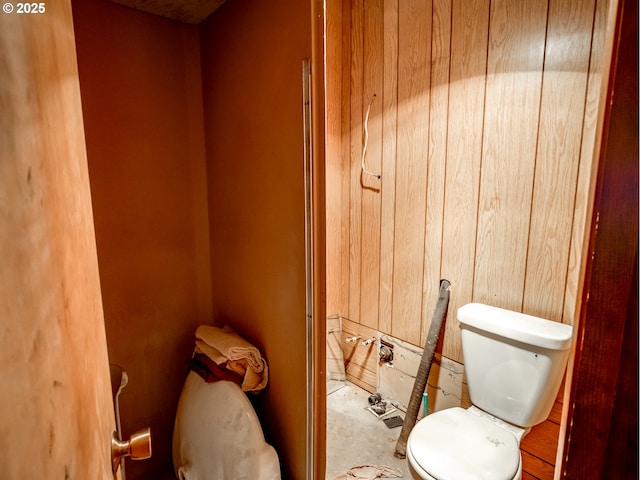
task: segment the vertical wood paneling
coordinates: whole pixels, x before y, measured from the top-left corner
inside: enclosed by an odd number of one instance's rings
[[[590,192],[592,188],[592,177],[591,173],[594,169],[597,158],[594,154],[597,136],[598,108],[599,107],[602,78],[606,25],[608,16],[609,0],[598,0],[596,4],[587,91],[580,158],[581,159],[578,171],[576,200],[575,201],[572,233],[563,314],[563,323],[573,324],[576,317],[576,312],[581,299],[579,283],[583,268],[582,258],[586,255],[585,230],[589,220],[589,206]]]
[[[346,373],[346,379],[351,382],[372,393],[377,390],[377,364],[378,360],[376,343],[372,343],[366,346],[362,345],[362,338],[371,338],[376,336],[376,331],[357,322],[353,322],[343,317],[342,322],[343,326],[341,343],[344,354],[344,361]],[[360,338],[354,342],[346,342],[347,338],[355,336]]]
[[[384,30],[383,0],[367,0],[364,10],[364,62],[363,97],[362,101],[363,115],[366,120],[366,113],[370,106],[368,121],[368,138],[365,162],[367,170],[380,175],[382,160],[382,122],[383,92]],[[362,237],[360,322],[372,328],[378,329],[379,282],[380,278],[380,228],[381,202],[380,189],[381,179],[361,172],[361,193],[362,197],[361,226]]]
[[[572,323],[583,253],[582,242],[593,168],[593,151],[602,39],[597,23],[590,53],[593,1],[559,0],[536,0],[525,5],[515,0],[438,0],[431,4],[415,0],[343,1],[343,9],[343,98],[343,217],[340,223],[348,241],[343,243],[343,281],[350,306],[344,311],[355,321],[421,346],[432,315],[440,277],[452,281],[449,321],[444,338],[444,355],[457,361],[463,361],[455,312],[464,302],[480,301],[550,317]],[[377,95],[370,114],[367,164],[372,171],[380,167],[382,181],[361,178],[362,122],[373,93]],[[588,86],[585,77],[588,54],[592,63]]]
[[[446,157],[446,140],[448,121],[449,81],[451,34],[451,0],[434,0],[432,12],[431,83],[429,121],[429,144],[427,170],[426,213],[422,314],[422,330],[420,344],[423,345],[426,339],[437,300],[441,275],[442,221],[444,198],[444,184]]]
[[[350,193],[350,175],[345,172],[350,172],[349,165],[351,157],[350,151],[351,147],[351,102],[351,5],[349,0],[343,0],[342,5],[342,44],[341,85],[342,98],[340,100],[342,121],[341,126],[342,135],[341,156],[342,177],[340,186],[341,202],[340,228],[339,232],[331,232],[327,229],[327,236],[333,235],[339,235],[341,248],[340,255],[340,270],[343,276],[339,284],[328,284],[327,289],[340,289],[339,295],[342,302],[340,313],[349,311],[350,283],[350,210],[351,206]],[[327,102],[336,101],[327,96]],[[327,293],[328,297],[332,295]]]
[[[394,226],[395,210],[395,177],[397,141],[396,143],[398,106],[398,19],[398,0],[384,0],[384,55],[383,96],[382,100],[383,106],[383,148],[381,194],[380,281],[379,308],[379,329],[384,332],[391,332],[393,276],[393,254],[395,230]]]
[[[363,87],[363,0],[351,0],[351,16],[350,47],[351,51],[350,106],[351,116],[350,143],[350,158],[348,170],[350,174],[349,258],[349,318],[360,319],[361,277],[361,252],[362,248],[361,227],[362,194],[361,177],[361,164],[363,125],[362,93]]]
[[[470,3],[463,0],[454,0],[452,7],[452,22],[447,147],[447,156],[445,186],[445,198],[443,218],[442,276],[452,282],[452,291],[449,308],[449,314],[444,337],[444,355],[462,362],[459,331],[455,317],[457,308],[473,299],[473,276],[475,261],[475,246],[478,194],[482,148],[482,138],[489,13],[489,0]]]
[[[476,263],[474,279],[474,300],[516,310],[522,307],[535,159],[544,54],[547,3],[543,0],[533,0],[525,3],[518,0],[492,1],[491,6],[483,144],[482,170],[478,208],[478,228],[476,246]]]
[[[598,141],[597,126],[607,0],[470,0],[375,0],[343,0],[343,154],[344,158],[342,228],[347,230],[343,267],[349,300],[348,316],[363,328],[375,327],[379,331],[422,346],[430,323],[440,277],[452,281],[452,293],[442,355],[463,362],[456,311],[464,302],[479,301],[573,323],[580,293],[579,281],[584,267],[584,236],[593,188],[594,146]],[[381,169],[381,182],[360,176],[363,119],[373,92],[377,96],[370,113],[367,164],[371,170]],[[550,472],[552,458],[546,458],[543,466]],[[547,443],[554,443],[555,432]]]
[[[413,343],[419,343],[421,314],[423,265],[421,260],[424,253],[424,242],[428,133],[431,33],[431,3],[423,0],[407,0],[399,3],[399,28],[398,81],[398,154],[396,168],[396,203],[393,282],[398,288],[394,288],[392,316],[392,334]]]
[[[589,65],[590,42],[584,41],[583,33],[591,30],[594,14],[594,2],[581,0],[552,0],[549,4],[549,17],[543,79],[543,88],[540,109],[540,120],[533,197],[525,289],[523,309],[529,313],[558,321],[562,321],[562,316],[573,213],[575,205],[578,163],[580,158],[581,136],[585,107],[587,77]]]
[[[349,250],[343,248],[343,240],[341,232],[343,217],[341,211],[343,204],[348,204],[342,195],[342,121],[342,99],[347,97],[341,93],[342,81],[342,27],[343,25],[341,0],[328,0],[326,6],[327,10],[326,21],[326,61],[325,65],[326,77],[325,95],[328,100],[326,106],[326,229],[328,233],[326,237],[326,282],[332,287],[326,288],[326,310],[329,315],[345,312],[346,290],[339,287],[345,275],[342,269],[341,252]]]

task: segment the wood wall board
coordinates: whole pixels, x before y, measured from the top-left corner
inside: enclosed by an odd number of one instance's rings
[[[366,390],[372,392],[376,391],[377,387],[377,341],[363,347],[362,342],[366,339],[377,338],[377,331],[359,323],[343,318],[342,348],[344,353],[344,358],[347,380],[352,381]],[[346,343],[346,339],[354,336],[359,338],[355,341]]]
[[[356,370],[348,369],[346,375],[347,381],[351,382],[361,388],[370,393],[375,393],[377,390],[375,377],[368,371],[364,370]]]
[[[347,380],[355,383],[368,391],[376,391],[377,379],[376,371],[366,367],[369,359],[372,355],[364,355],[365,362],[359,361],[363,355],[354,356],[354,354],[349,356],[345,357],[345,371]],[[352,354],[359,350],[357,346],[354,346]],[[365,388],[362,384],[368,385]]]
[[[538,232],[531,232],[531,219],[546,213],[531,210],[543,209],[548,199],[541,200],[534,189],[537,155],[559,148],[560,143],[542,146],[546,125],[565,125],[568,120],[554,117],[546,95],[564,101],[565,96],[558,91],[563,82],[549,82],[544,90],[544,50],[548,34],[574,28],[564,17],[566,3],[555,4],[547,11],[547,2],[537,1],[533,13],[515,2],[491,2],[480,0],[472,2],[452,2],[450,9],[451,47],[447,58],[439,58],[438,50],[444,46],[438,24],[447,29],[447,21],[437,19],[443,1],[434,3],[426,15],[431,28],[430,51],[429,96],[426,103],[428,118],[419,135],[427,142],[424,199],[426,208],[421,215],[423,252],[414,256],[400,242],[407,224],[402,220],[411,190],[407,175],[408,159],[412,159],[410,136],[404,123],[403,94],[424,79],[418,71],[411,72],[415,78],[407,81],[405,60],[411,54],[403,37],[411,33],[411,21],[420,22],[419,16],[405,17],[410,3],[384,1],[384,49],[383,171],[380,229],[379,330],[417,345],[422,343],[430,314],[429,278],[446,278],[452,282],[452,292],[443,355],[462,362],[459,331],[455,317],[456,309],[465,303],[482,299],[494,304],[492,292],[484,293],[494,274],[510,279],[490,287],[514,310],[533,308],[524,304],[526,285],[533,289],[532,271],[527,270],[529,253],[546,247],[527,243],[539,241]],[[568,136],[567,145],[580,145],[579,165],[568,165],[575,181],[565,189],[574,189],[575,209],[588,205],[589,190],[579,183],[585,178],[587,186],[591,180],[593,163],[588,150],[593,147],[593,137],[585,136],[580,127],[562,130]],[[407,305],[406,264],[411,261],[420,263],[420,305]],[[574,237],[564,263],[556,268],[567,273],[566,292],[571,296],[574,264],[581,268],[584,257]],[[406,328],[416,328],[417,322],[408,322],[398,329],[398,307],[417,310],[421,316],[420,329],[414,341],[399,336]],[[572,38],[581,37],[588,49],[591,33],[587,14],[571,18],[576,26]],[[491,189],[500,194],[499,210],[482,216],[480,209],[492,204]],[[584,81],[572,94],[587,99],[584,123],[588,122],[590,102]],[[561,52],[554,52],[547,61],[547,76],[564,70],[552,64],[554,55],[562,62]],[[515,202],[524,215],[515,215],[515,228],[511,228],[509,209]],[[580,222],[574,222],[572,236],[579,237]],[[539,179],[549,174],[547,168],[538,166]],[[575,107],[566,105],[557,112],[574,113]],[[439,188],[443,189],[443,204],[438,211]],[[436,163],[444,150],[446,156],[442,167]],[[549,189],[552,195],[565,194],[564,189]],[[439,92],[439,78],[446,78],[444,90]],[[388,172],[393,175],[393,185],[387,185]],[[446,132],[446,144],[442,145],[442,129]],[[530,301],[535,302],[535,294],[527,291]],[[579,118],[568,115],[572,122],[581,123]],[[560,320],[563,315],[556,312],[553,318]],[[514,267],[518,281],[512,282]],[[602,48],[594,38],[594,48]],[[599,73],[596,68],[592,73],[594,79]],[[490,259],[481,249],[495,256]],[[445,119],[439,116],[443,106]],[[567,252],[567,244],[558,247]]]
[[[361,226],[362,204],[361,163],[364,115],[363,110],[363,44],[364,0],[353,0],[351,3],[350,22],[351,46],[350,69],[351,73],[350,102],[351,115],[350,132],[350,143],[351,147],[348,168],[350,175],[349,250],[349,309],[347,313],[349,318],[360,318],[361,292],[361,275],[362,237]]]
[[[367,120],[365,113],[369,112],[368,121],[366,125],[368,133],[366,154],[364,160],[367,170],[378,175],[382,169],[382,125],[384,53],[384,21],[383,0],[368,0],[364,9],[363,22],[364,41],[363,48],[363,96],[362,100],[363,118]],[[378,329],[379,313],[380,251],[381,180],[361,170],[360,177],[360,192],[362,200],[361,221],[362,246],[361,251],[361,289],[360,322],[373,328]]]
[[[446,142],[448,124],[449,80],[451,49],[451,0],[435,0],[433,4],[431,19],[432,26],[431,51],[431,74],[429,124],[429,138],[427,167],[426,204],[424,251],[422,307],[422,329],[420,343],[425,344],[432,316],[436,306],[440,288],[442,251],[444,198],[445,194]]]
[[[384,332],[390,332],[392,323],[392,303],[394,255],[395,219],[395,208],[397,141],[398,103],[398,72],[397,68],[398,54],[398,0],[385,0],[384,5],[384,70],[382,102],[383,106],[383,145],[381,197],[380,240],[380,282],[379,305],[379,329]]]
[[[377,330],[366,326],[360,323],[344,317],[342,317],[342,323],[343,333],[346,332],[349,334],[348,336],[358,335],[362,337],[361,341],[365,339],[374,337],[378,334]]]
[[[421,334],[422,264],[420,260],[424,253],[424,234],[426,199],[426,176],[427,172],[429,108],[431,25],[430,19],[431,1],[413,0],[399,3],[399,24],[403,26],[398,33],[398,144],[403,150],[397,157],[396,172],[394,263],[392,317],[392,335],[405,339],[414,344],[419,343]]]
[[[476,250],[478,203],[483,136],[492,137],[488,143],[501,143],[484,124],[487,47],[489,28],[489,3],[484,1],[471,3],[458,2],[452,5],[451,20],[452,28],[462,33],[452,35],[449,73],[446,120],[431,112],[424,133],[429,142],[428,150],[425,222],[424,239],[425,250],[421,257],[422,289],[419,308],[423,331],[427,329],[433,295],[427,295],[428,287],[442,277],[452,281],[451,319],[459,306],[473,300],[473,272],[481,256]],[[384,4],[385,50],[383,132],[383,159],[384,179],[381,192],[380,236],[379,329],[389,334],[393,329],[393,298],[402,288],[402,283],[394,287],[394,278],[398,277],[398,267],[404,260],[397,250],[397,225],[404,223],[399,221],[398,204],[407,193],[398,187],[397,172],[404,170],[400,159],[407,158],[408,141],[398,141],[398,115],[402,115],[402,108],[397,108],[398,74],[398,32],[397,2],[389,1]],[[461,360],[457,324],[454,320],[448,323],[444,348],[445,355]],[[437,155],[444,147],[436,141],[438,128],[447,129],[446,159],[443,173],[438,173]],[[354,268],[361,268],[363,255],[372,253],[363,243],[364,237],[356,241],[352,234],[350,246],[361,249],[359,265],[352,261],[348,277],[355,275]],[[435,108],[438,91],[436,70],[429,74],[433,82],[429,101],[430,109]],[[444,205],[438,212],[438,175],[444,175]],[[507,46],[517,53],[522,46],[518,37],[509,38]],[[525,276],[526,251],[519,253],[519,266]],[[534,185],[532,177],[504,183]],[[436,25],[438,4],[430,12],[430,22]],[[434,69],[438,66],[438,52],[433,52],[430,61]],[[523,284],[513,287],[522,302]],[[361,285],[357,290],[360,296],[371,288]],[[542,78],[542,57],[539,57],[538,78]],[[519,109],[514,106],[510,111],[524,124],[518,115]],[[361,203],[358,208],[351,206],[351,212],[363,212]],[[363,117],[365,99],[357,112]],[[530,138],[537,142],[537,126]],[[584,190],[576,190],[576,197],[585,196]],[[529,237],[528,223],[523,222],[525,233]],[[351,292],[355,289],[355,281],[349,280]],[[425,258],[434,251],[435,261]],[[345,20],[345,31],[352,28],[350,23]],[[482,267],[483,275],[490,275],[491,271]],[[413,342],[421,344],[424,333],[420,331],[420,339]],[[441,275],[434,274],[441,262]],[[469,169],[469,158],[475,159],[475,163]],[[430,42],[435,46],[440,40],[436,37]],[[530,174],[535,171],[531,165],[526,166]],[[361,215],[360,226],[368,221]],[[520,15],[521,22],[529,19],[525,15]],[[440,227],[443,240],[438,240]],[[464,238],[470,239],[465,249]],[[356,43],[350,34],[349,43]],[[359,254],[350,253],[352,260]],[[363,301],[358,297],[358,309]],[[439,260],[437,249],[442,248]],[[519,189],[513,187],[511,195]],[[520,172],[516,166],[515,177]]]
[[[600,0],[596,2],[589,65],[589,69],[580,158],[577,181],[577,192],[574,208],[573,226],[571,236],[564,307],[562,316],[563,322],[574,325],[577,321],[576,316],[580,309],[579,305],[582,300],[582,281],[585,271],[584,259],[587,254],[586,232],[592,209],[591,203],[592,193],[595,187],[595,175],[591,174],[596,170],[598,158],[594,153],[600,142],[601,132],[599,126],[599,112],[603,77],[603,70],[606,56],[605,52],[607,23],[610,4],[609,0]]]
[[[602,145],[599,154],[600,163],[589,243],[590,256],[585,281],[584,303],[580,315],[576,358],[573,374],[571,406],[575,409],[570,413],[563,460],[567,463],[562,473],[568,478],[604,478],[607,464],[618,463],[615,469],[624,473],[622,478],[633,478],[637,473],[637,430],[628,430],[629,437],[623,438],[612,435],[612,421],[620,410],[631,409],[637,420],[637,405],[617,405],[617,387],[620,376],[630,372],[620,365],[634,361],[626,357],[624,336],[627,322],[637,322],[638,184],[638,23],[637,2],[611,2],[606,41],[614,44],[610,75],[602,84],[607,93],[601,97]],[[630,461],[626,455],[632,451],[636,461]],[[634,358],[637,365],[637,342]],[[637,369],[634,374],[637,382]]]
[[[327,284],[333,287],[327,288],[326,301],[327,314],[332,315],[347,311],[343,306],[346,300],[345,290],[342,286],[342,282],[345,275],[342,270],[341,256],[343,251],[342,224],[342,206],[349,203],[342,198],[342,120],[342,45],[342,30],[343,26],[342,15],[342,2],[338,0],[329,0],[327,4],[326,25],[326,82],[325,86],[326,132],[326,231],[330,233],[326,237],[326,278]]]
[[[596,186],[600,147],[603,136],[603,116],[605,97],[603,89],[608,81],[608,71],[606,65],[610,64],[612,58],[613,32],[615,28],[615,12],[618,7],[618,1],[601,0],[596,3],[588,79],[581,152],[581,161],[578,169],[577,190],[568,262],[568,268],[563,317],[563,322],[579,327],[579,318],[583,302],[589,252],[588,234],[593,210],[593,202]],[[570,400],[573,390],[568,387],[565,392],[560,435],[561,439],[566,438],[574,402]],[[567,376],[569,385],[572,385],[576,347],[575,345],[569,360]],[[566,461],[565,451],[567,444],[561,441],[558,450],[556,465],[564,465]],[[580,338],[576,330],[574,338]]]
[[[309,61],[309,99],[311,103],[309,135],[304,147],[310,147],[307,159],[306,171],[311,177],[305,180],[304,196],[310,215],[305,222],[305,233],[309,236],[305,240],[305,269],[306,285],[305,289],[307,322],[306,341],[307,346],[305,360],[307,385],[305,398],[306,430],[306,450],[305,461],[307,478],[324,478],[326,474],[326,449],[327,376],[325,371],[317,366],[322,365],[326,357],[326,269],[326,160],[327,117],[326,108],[326,40],[325,33],[326,25],[327,5],[324,0],[310,0],[310,23],[311,49]],[[307,69],[303,60],[303,72]],[[298,21],[304,23],[303,15]]]
[[[483,144],[482,171],[478,204],[478,227],[476,243],[476,261],[474,279],[474,300],[518,311],[522,308],[535,158],[542,79],[547,11],[547,0],[539,0],[523,3],[517,0],[493,2],[491,6]]]
[[[351,177],[345,172],[350,172],[351,158],[351,120],[352,116],[351,105],[351,28],[351,2],[341,0],[342,12],[342,61],[340,68],[342,75],[341,86],[342,96],[341,100],[342,128],[342,156],[341,160],[342,170],[342,181],[340,187],[342,202],[339,234],[341,239],[341,269],[343,276],[340,283],[341,295],[341,315],[349,311],[351,288],[351,274],[350,270],[351,260],[350,214],[351,210]]]
[[[476,255],[476,241],[478,198],[482,152],[482,132],[485,92],[490,2],[486,0],[477,2],[452,2],[452,22],[447,141],[447,158],[445,184],[445,199],[443,208],[442,276],[451,282],[451,292],[448,319],[445,329],[443,355],[463,363],[456,313],[459,307],[473,300],[473,284]]]
[[[7,479],[74,478],[113,479],[109,446],[115,422],[109,376],[108,357],[88,171],[71,3],[67,0],[49,3],[44,14],[26,15],[4,12],[0,18],[0,63],[2,67],[0,91],[0,248],[2,255],[0,274],[0,304],[2,331],[0,338],[0,432],[2,445],[1,476]]]
[[[476,249],[478,227],[476,223],[480,179],[480,161],[482,153],[483,131],[488,143],[501,144],[495,133],[484,126],[486,73],[487,65],[487,37],[489,30],[489,17],[488,2],[456,3],[452,6],[452,28],[465,33],[452,35],[451,45],[450,70],[448,85],[447,136],[444,204],[441,223],[442,233],[441,276],[452,281],[452,294],[451,311],[453,316],[461,304],[477,299],[473,295],[473,275],[466,273],[456,273],[455,266],[460,262],[467,271],[477,270],[477,261],[484,261],[480,276],[490,276],[492,271],[488,263]],[[403,289],[401,283],[394,288],[394,278],[399,277],[398,268],[403,260],[396,241],[399,236],[397,226],[407,222],[400,222],[398,203],[407,195],[395,180],[391,186],[386,181],[388,172],[395,176],[405,168],[398,161],[407,156],[407,141],[398,141],[402,129],[398,130],[397,115],[402,115],[402,106],[393,113],[397,101],[393,96],[387,101],[387,93],[397,91],[398,71],[394,64],[399,65],[398,46],[393,40],[401,34],[397,31],[396,2],[385,2],[385,53],[390,52],[384,71],[385,100],[390,106],[383,111],[384,159],[383,165],[385,179],[382,183],[382,198],[380,224],[380,279],[379,283],[380,329],[389,333],[393,328],[391,307],[395,301],[391,298]],[[439,217],[436,206],[438,196],[431,187],[439,188],[433,180],[438,176],[429,170],[435,168],[435,154],[441,146],[437,145],[435,133],[438,127],[436,115],[431,114],[430,125],[426,125],[425,134],[429,139],[429,154],[433,157],[427,164],[427,195],[436,197],[426,202],[426,218],[431,222],[430,229],[424,228],[425,251],[421,258],[424,264],[422,268],[423,281],[420,313],[425,320],[430,314],[426,277],[435,275],[426,273],[428,269],[438,269],[424,257],[438,247],[436,219]],[[446,331],[445,355],[460,359],[459,346],[459,336],[453,320]],[[511,288],[516,292],[514,296],[522,301],[526,253],[521,251],[518,255],[522,283]],[[514,181],[503,181],[507,188],[510,183],[518,185],[523,182],[527,185],[533,186],[533,163],[525,165],[531,177]],[[523,46],[518,36],[510,38],[505,47],[514,51],[514,58]],[[468,194],[467,206],[469,213],[461,221],[459,201]],[[520,224],[519,233],[529,238],[529,224],[525,220]],[[468,245],[468,258],[461,258],[460,251],[464,252],[464,238],[474,238]],[[476,149],[476,166],[469,167],[468,152]],[[437,82],[432,72],[434,81],[429,104],[435,105]],[[537,80],[542,78],[542,55],[538,59]],[[537,142],[537,126],[529,131],[529,139]],[[527,124],[518,115],[519,109],[514,106],[511,110],[521,124]],[[519,197],[530,200],[533,194],[532,186],[527,194]],[[437,53],[432,53],[431,65],[437,65]],[[517,196],[518,188],[513,187],[508,194]],[[576,190],[577,197],[585,196],[584,190]],[[520,13],[520,21],[528,21],[528,16]],[[511,82],[511,88],[516,88],[512,77],[503,83]],[[512,178],[521,173],[516,165]],[[387,130],[385,124],[393,126],[394,120],[396,129]],[[588,171],[590,162],[587,158],[584,170]],[[430,17],[434,23],[433,14],[438,8],[437,3]],[[460,234],[456,231],[464,227],[466,234]],[[422,331],[419,339],[413,343],[422,343]],[[455,182],[457,174],[461,176],[459,183]],[[360,295],[364,290],[362,286],[357,290]],[[357,245],[352,236],[351,246]],[[396,151],[395,157],[391,156],[394,147]],[[501,162],[507,161],[502,154]],[[432,44],[436,45],[437,39],[433,39]],[[471,35],[466,41],[464,35]],[[355,282],[350,281],[353,290]],[[359,111],[362,116],[363,104]],[[503,218],[501,226],[505,229]],[[484,22],[483,28],[478,22]],[[563,24],[561,19],[556,23]]]
[[[578,169],[581,146],[591,45],[583,40],[583,32],[591,32],[593,25],[595,2],[560,0],[550,2],[543,76],[543,84],[532,202],[523,309],[528,313],[556,321],[562,321],[569,250],[571,241],[572,220],[574,216]]]
[[[333,315],[327,317],[326,324],[326,373],[327,380],[345,380],[345,374],[344,355],[342,345],[342,322],[341,317]]]
[[[639,438],[638,411],[638,363],[631,361],[621,361],[616,390],[616,398],[613,410],[603,474],[603,478],[624,478],[631,473],[638,472],[638,442]],[[621,349],[621,359],[638,359],[638,312],[638,295],[639,291],[638,280],[638,261],[636,252],[635,267],[630,292],[629,305]]]

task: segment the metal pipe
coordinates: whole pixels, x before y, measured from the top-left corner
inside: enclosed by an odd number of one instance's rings
[[[450,295],[450,288],[451,284],[448,280],[442,279],[440,283],[439,295],[435,310],[432,319],[423,353],[416,377],[400,435],[397,441],[396,447],[394,455],[399,458],[405,458],[407,442],[410,433],[415,425],[422,397],[426,387],[436,348],[440,334],[443,328],[445,318],[447,313]]]

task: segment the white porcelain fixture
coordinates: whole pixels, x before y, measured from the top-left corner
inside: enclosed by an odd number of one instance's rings
[[[259,420],[247,396],[237,384],[228,381],[206,382],[194,372],[189,372],[182,391],[178,406],[173,437],[173,458],[175,473],[180,480],[209,480],[232,479],[280,480],[280,470],[278,457],[273,447],[266,443]]]
[[[457,313],[461,329],[464,364],[472,406],[467,409],[456,407],[439,411],[419,421],[411,432],[407,444],[407,455],[414,478],[437,480],[519,480],[522,473],[520,441],[531,427],[545,420],[549,415],[563,377],[572,339],[572,326],[479,303],[471,303],[460,308]]]

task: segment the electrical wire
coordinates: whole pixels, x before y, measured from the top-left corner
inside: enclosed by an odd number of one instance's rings
[[[365,159],[368,142],[369,133],[368,132],[368,121],[372,103],[376,98],[375,93],[369,103],[365,117],[364,126],[364,133],[365,133],[362,152],[361,163],[362,172],[367,175],[372,176],[378,179],[381,179],[381,174],[377,174],[368,170],[365,165]]]

